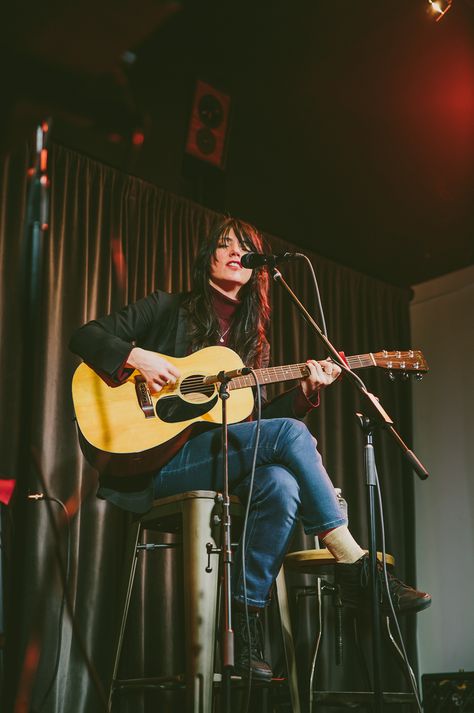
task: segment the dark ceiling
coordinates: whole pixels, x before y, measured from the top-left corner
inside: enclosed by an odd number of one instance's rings
[[[191,3],[140,32],[133,48],[137,58],[129,74],[132,93],[149,118],[145,144],[138,155],[126,145],[107,142],[104,130],[74,128],[59,111],[52,138],[218,210],[225,210],[254,222],[260,229],[398,286],[412,285],[474,263],[474,9],[470,0],[455,0],[451,9],[438,24],[428,15],[428,0],[289,0]],[[221,171],[185,157],[184,148],[195,82],[200,77],[231,95],[231,116],[226,167]],[[61,42],[53,59],[61,64]]]

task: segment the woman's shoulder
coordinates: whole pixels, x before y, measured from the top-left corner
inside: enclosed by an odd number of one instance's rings
[[[180,306],[185,300],[188,294],[187,292],[168,292],[160,289],[156,289],[144,297],[143,300],[152,303],[158,304],[163,307]]]

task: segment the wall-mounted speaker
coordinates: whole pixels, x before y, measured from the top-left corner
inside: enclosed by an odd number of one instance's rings
[[[425,674],[422,677],[423,705],[424,713],[474,713],[474,672],[468,672],[460,671],[457,673],[447,673]]]
[[[208,162],[220,168],[224,167],[225,161],[230,108],[230,97],[204,81],[198,80],[196,86],[189,126],[186,147],[186,152],[201,160]]]

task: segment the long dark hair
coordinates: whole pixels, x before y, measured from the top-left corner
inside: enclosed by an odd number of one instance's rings
[[[192,351],[211,345],[215,345],[219,335],[219,324],[212,305],[211,287],[209,283],[211,262],[220,241],[233,230],[241,246],[250,251],[262,251],[262,237],[252,225],[232,218],[226,218],[216,223],[210,233],[208,240],[204,241],[201,245],[194,264],[192,289],[185,299],[185,303],[188,313],[189,335]],[[255,368],[261,366],[262,358],[268,347],[266,332],[270,311],[268,295],[269,283],[267,270],[261,268],[253,270],[249,282],[241,288],[239,295],[241,302],[235,313],[229,337],[228,345],[236,351],[244,359],[246,364]]]

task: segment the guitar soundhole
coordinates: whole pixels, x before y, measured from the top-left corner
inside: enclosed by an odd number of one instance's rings
[[[180,385],[180,393],[188,402],[195,403],[204,403],[215,394],[215,387],[212,383],[207,385],[203,383],[204,375],[193,375],[185,378]]]
[[[156,415],[163,421],[170,423],[174,423],[193,419],[202,416],[210,411],[216,405],[218,398],[213,384],[207,385],[203,383],[204,375],[189,375],[181,381],[179,389],[179,395],[165,396],[157,401],[156,406]]]

